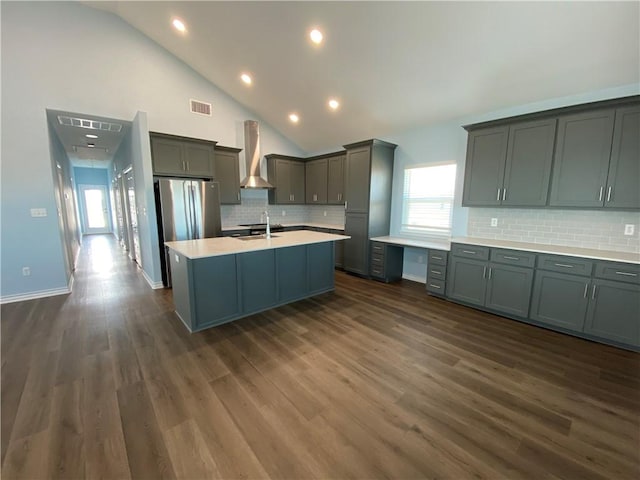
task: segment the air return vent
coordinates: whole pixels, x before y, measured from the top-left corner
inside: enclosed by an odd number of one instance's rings
[[[212,114],[212,104],[192,99],[190,99],[190,111],[193,113],[202,115],[211,116]]]
[[[120,132],[122,128],[121,124],[107,122],[60,115],[57,116],[58,120],[61,125],[105,131]]]

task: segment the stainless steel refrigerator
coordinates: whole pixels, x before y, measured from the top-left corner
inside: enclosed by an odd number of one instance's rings
[[[221,220],[219,190],[219,183],[210,181],[182,179],[160,178],[154,181],[158,227],[163,285],[171,287],[170,263],[164,242],[208,238],[221,236]]]

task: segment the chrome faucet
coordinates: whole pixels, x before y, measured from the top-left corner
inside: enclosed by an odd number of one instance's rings
[[[266,238],[269,239],[271,238],[270,223],[270,221],[268,211],[264,211],[262,215],[265,217],[266,221]]]

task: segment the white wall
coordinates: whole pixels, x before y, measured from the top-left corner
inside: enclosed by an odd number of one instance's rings
[[[115,118],[132,119],[139,111],[146,112],[148,130],[219,141],[223,145],[243,148],[242,122],[246,119],[260,119],[159,46],[113,15],[77,3],[55,2],[1,2],[1,11],[2,122],[1,143],[1,269],[0,298],[20,294],[32,294],[66,287],[62,247],[56,217],[45,109],[49,108]],[[262,151],[299,156],[306,153],[262,121],[261,126]],[[187,108],[190,97],[213,103],[213,117],[207,117],[191,114]],[[31,218],[28,210],[33,207],[47,207],[49,217]],[[22,266],[31,266],[31,277],[21,277]],[[146,146],[137,145],[137,149],[144,158]],[[146,274],[154,278],[155,267],[150,267]]]

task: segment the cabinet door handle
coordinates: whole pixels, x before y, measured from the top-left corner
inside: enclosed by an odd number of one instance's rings
[[[503,256],[504,259],[515,260],[519,260],[519,257],[507,256]]]
[[[556,266],[568,268],[574,268],[574,266],[569,264],[555,263],[554,265]]]
[[[486,278],[486,272],[487,268],[485,265],[483,268],[483,279]]]
[[[497,190],[497,196],[496,200],[499,201],[500,201],[500,194],[501,190],[499,187]]]
[[[492,267],[490,267],[488,273],[488,279],[491,279],[492,273]]]
[[[478,252],[466,250],[463,250],[463,253],[470,254],[475,254]]]
[[[636,273],[624,272],[618,271],[614,272],[619,275],[629,276],[636,277],[637,275]]]
[[[599,201],[602,201],[603,200],[603,196],[604,188],[605,187],[601,186],[599,192]]]
[[[183,159],[182,164],[182,168],[184,172],[186,169],[185,165],[185,161]]]
[[[587,298],[588,286],[588,284],[585,284],[585,288],[583,294],[583,298]]]
[[[612,190],[612,186],[609,186],[607,192],[606,202],[610,202]]]
[[[431,270],[431,274],[432,273],[440,275],[443,272],[436,270]]]
[[[189,161],[186,162],[187,170],[190,170],[190,166]]]
[[[428,285],[433,288],[440,289],[441,289],[441,286],[440,286],[433,284]]]
[[[503,190],[502,197],[503,202],[506,198],[506,196],[507,188],[504,188]]]
[[[345,207],[345,210],[349,209],[348,208],[348,201],[345,201],[345,205],[344,203]]]
[[[237,192],[237,200],[240,200],[240,192]]]
[[[597,287],[594,283],[592,291],[592,295],[591,297],[594,301],[596,297],[596,289]]]
[[[432,259],[441,260],[442,260],[442,257],[438,256],[432,256]]]

